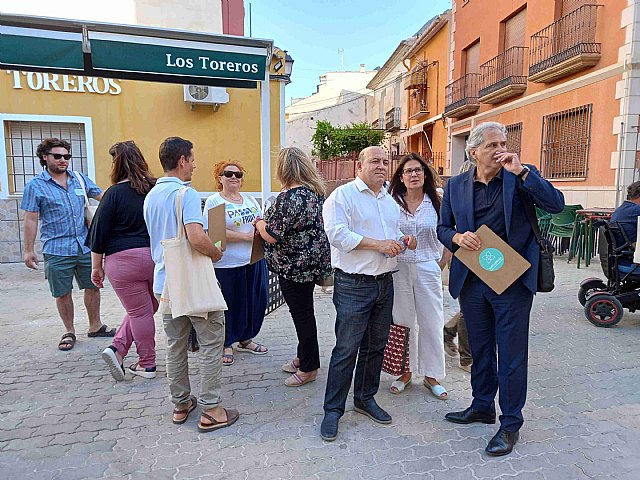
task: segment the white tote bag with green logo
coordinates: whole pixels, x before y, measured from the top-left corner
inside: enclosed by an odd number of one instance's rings
[[[176,211],[178,223],[178,230],[177,237],[161,241],[166,274],[165,285],[161,300],[161,312],[166,313],[170,312],[173,318],[186,315],[206,318],[209,312],[227,310],[227,306],[218,283],[211,258],[199,252],[192,247],[186,237],[182,214],[182,200],[187,187],[182,187],[179,191],[176,198]]]

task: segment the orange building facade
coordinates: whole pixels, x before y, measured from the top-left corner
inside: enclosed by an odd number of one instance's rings
[[[509,149],[520,153],[523,162],[533,164],[565,194],[567,203],[581,204],[585,207],[615,206],[624,200],[624,187],[638,178],[635,165],[640,107],[634,78],[637,72],[633,68],[636,7],[633,1],[549,0],[524,1],[512,0],[454,0],[452,5],[449,68],[443,114],[448,122],[447,158],[451,174],[455,174],[465,158],[464,147],[470,128],[484,121],[496,121],[507,125]]]
[[[405,54],[404,65],[409,71],[404,74],[404,90],[406,107],[402,112],[403,131],[401,135],[407,152],[416,152],[429,159],[440,174],[449,174],[446,151],[447,147],[447,130],[443,116],[445,104],[445,92],[448,81],[450,30],[450,11],[446,11],[429,22],[418,35],[409,51]]]

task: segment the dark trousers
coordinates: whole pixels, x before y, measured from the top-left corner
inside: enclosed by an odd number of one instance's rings
[[[215,272],[228,308],[225,312],[225,337],[224,348],[231,347],[232,343],[251,341],[259,332],[262,326],[268,301],[268,274],[265,260],[262,260],[251,265],[247,265],[231,268],[216,268]]]
[[[334,289],[333,300],[336,310],[336,321],[335,325],[336,343],[332,353],[328,374],[324,406],[325,413],[333,412],[344,415],[346,399],[351,385],[355,366],[354,399],[355,404],[362,404],[373,398],[378,391],[384,350],[392,321],[393,291],[393,282],[391,274],[380,280],[366,281],[338,271],[334,274]]]
[[[313,293],[315,286],[315,282],[298,283],[279,276],[280,288],[293,320],[298,339],[297,356],[300,361],[300,371],[305,372],[311,372],[316,370],[320,367],[320,363],[316,321],[314,312]]]
[[[509,432],[519,431],[523,423],[522,409],[525,405],[527,389],[528,345],[528,333],[533,294],[518,280],[499,296],[475,275],[470,274],[461,291],[460,300],[468,333],[473,361],[471,373],[471,380],[473,400],[472,405],[473,410],[485,412],[495,411],[495,397],[499,388],[500,420],[502,428]]]
[[[464,312],[460,311],[454,316],[455,320],[454,324],[450,327],[446,326],[444,328],[444,335],[445,341],[452,340],[457,336],[458,340],[459,361],[461,366],[468,366],[472,364],[472,359],[469,345],[468,334],[463,313]]]

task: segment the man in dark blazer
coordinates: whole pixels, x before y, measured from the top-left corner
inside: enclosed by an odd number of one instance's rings
[[[480,240],[474,232],[484,223],[529,262],[532,266],[503,293],[498,295],[454,256],[450,269],[449,289],[452,296],[460,299],[466,322],[473,361],[471,375],[473,401],[470,407],[461,412],[451,412],[444,417],[451,422],[465,424],[477,422],[495,424],[495,394],[500,390],[499,402],[501,411],[500,429],[485,448],[488,454],[496,456],[509,454],[518,439],[518,432],[523,423],[522,409],[526,401],[529,321],[533,297],[536,291],[539,256],[539,248],[524,209],[519,189],[537,206],[551,213],[560,212],[564,206],[564,196],[541,176],[534,166],[521,164],[517,154],[506,152],[506,127],[494,121],[477,125],[471,132],[466,147],[467,156],[475,160],[477,167],[450,179],[445,189],[437,230],[439,240],[454,253],[459,248],[475,251],[483,249]]]

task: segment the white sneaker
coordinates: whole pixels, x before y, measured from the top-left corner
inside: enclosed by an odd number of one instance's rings
[[[117,381],[125,381],[125,372],[123,366],[119,363],[114,350],[110,345],[102,352],[101,356],[109,368],[111,374],[113,378]]]

